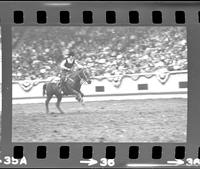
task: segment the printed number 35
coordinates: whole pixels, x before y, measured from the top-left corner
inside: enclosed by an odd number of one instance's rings
[[[5,156],[4,159],[5,160],[4,163],[6,165],[13,164],[14,165],[18,164],[18,160],[8,156]]]

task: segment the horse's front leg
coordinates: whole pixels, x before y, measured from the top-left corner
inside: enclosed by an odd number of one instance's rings
[[[75,95],[76,95],[76,99],[80,102],[83,102],[82,95],[79,91],[77,91],[70,87],[68,87],[71,92]]]
[[[81,95],[81,97],[84,97],[84,95],[79,89],[78,91]]]
[[[80,93],[82,98],[80,102],[81,102],[84,107],[85,105],[83,99],[84,95],[79,89],[79,93]]]

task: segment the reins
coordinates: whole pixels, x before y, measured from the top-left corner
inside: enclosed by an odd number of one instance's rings
[[[85,82],[87,81],[85,80],[84,80],[85,79],[81,77],[79,72],[78,74],[77,72],[78,78],[79,78],[81,82],[82,79],[84,83]],[[83,74],[85,78],[86,79],[88,78],[86,76],[84,71],[83,69]],[[73,79],[69,77],[66,79],[68,79],[74,82],[74,79]]]

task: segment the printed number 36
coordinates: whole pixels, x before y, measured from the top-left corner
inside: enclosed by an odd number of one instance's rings
[[[115,164],[115,163],[114,159],[110,159],[102,158],[100,159],[101,163],[100,161],[100,166],[114,166]]]
[[[189,166],[200,166],[200,159],[196,158],[195,159],[189,158],[187,158],[186,161],[187,161],[186,165]]]

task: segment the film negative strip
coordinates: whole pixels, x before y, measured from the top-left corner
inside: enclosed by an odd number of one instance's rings
[[[13,168],[34,168],[47,167],[58,168],[93,167],[97,168],[108,167],[137,168],[170,167],[200,167],[200,137],[199,133],[200,107],[199,101],[200,71],[199,45],[200,41],[200,4],[196,2],[90,2],[14,2],[0,2],[1,50],[0,49],[2,75],[1,114],[1,140],[0,167]]]

